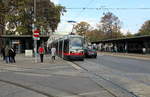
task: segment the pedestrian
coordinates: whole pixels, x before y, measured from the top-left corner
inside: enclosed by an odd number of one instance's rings
[[[56,49],[53,45],[52,47],[51,50],[51,54],[52,58],[51,56],[53,62],[54,62],[56,53]]]
[[[9,46],[7,45],[5,49],[5,59],[6,63],[7,63],[11,62],[8,60],[10,59],[9,56]]]
[[[143,54],[146,54],[146,48],[142,48]]]
[[[12,46],[9,51],[9,60],[11,63],[15,63],[16,61],[15,62],[15,57],[16,53],[14,48]]]
[[[38,50],[38,51],[40,55],[40,61],[43,63],[44,52],[46,51],[44,49],[41,45]]]
[[[2,47],[1,52],[3,59],[4,62],[5,60],[5,47]]]

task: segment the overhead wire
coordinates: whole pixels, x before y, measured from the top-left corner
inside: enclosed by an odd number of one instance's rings
[[[76,19],[81,17],[83,13],[84,10],[85,12],[85,9],[83,7],[82,10],[78,13],[80,14],[76,14],[78,15],[74,18]],[[90,6],[95,0],[90,0],[86,5],[86,6]],[[84,7],[87,8],[89,7]],[[68,9],[67,7],[66,9]]]
[[[65,9],[72,10],[150,10],[150,8],[106,8],[108,7],[100,8],[102,7],[98,8],[92,8],[85,7],[81,8],[67,8]]]

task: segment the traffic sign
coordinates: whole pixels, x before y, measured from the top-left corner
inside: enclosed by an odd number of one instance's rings
[[[39,40],[40,38],[40,30],[35,30],[33,34],[34,41],[35,40]]]

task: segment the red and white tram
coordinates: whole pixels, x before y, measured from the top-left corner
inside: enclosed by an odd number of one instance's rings
[[[49,44],[48,43],[49,47],[54,46],[55,46],[57,55],[65,59],[75,59],[84,60],[84,38],[82,36],[78,35],[65,35],[67,36],[63,36],[62,38],[57,39],[53,41]]]

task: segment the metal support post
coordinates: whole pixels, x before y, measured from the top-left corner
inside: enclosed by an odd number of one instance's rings
[[[34,51],[35,57],[35,61],[36,63],[38,58],[37,53],[37,40],[34,39]],[[36,24],[36,0],[34,0],[34,29],[33,27],[34,31],[36,27],[35,22]]]
[[[38,57],[37,54],[38,56],[37,51],[37,40],[34,40],[34,50],[35,58],[35,62],[37,62]]]
[[[59,38],[58,41],[58,46],[57,50],[58,52],[57,53],[59,57],[59,52],[60,54],[59,49]]]

